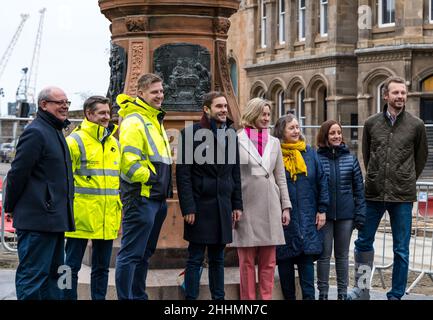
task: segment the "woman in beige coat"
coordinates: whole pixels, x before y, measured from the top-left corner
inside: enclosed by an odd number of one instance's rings
[[[260,98],[254,98],[248,102],[242,118],[243,129],[238,133],[242,188],[242,195],[244,206],[244,213],[242,219],[235,224],[233,234],[233,246],[237,247],[240,275],[240,299],[245,300],[256,300],[256,292],[255,260],[257,256],[258,264],[259,291],[261,299],[266,300],[271,299],[274,282],[274,274],[276,263],[275,251],[276,245],[285,244],[282,225],[288,225],[290,220],[289,210],[291,206],[287,186],[280,144],[278,140],[270,135],[268,130],[270,119],[271,108],[268,102]]]

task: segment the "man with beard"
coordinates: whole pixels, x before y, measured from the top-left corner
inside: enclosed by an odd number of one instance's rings
[[[181,210],[184,217],[184,239],[189,241],[188,251],[189,255],[185,272],[185,298],[189,300],[198,299],[201,269],[205,251],[207,246],[209,265],[209,284],[212,300],[223,300],[225,295],[224,290],[224,249],[227,244],[232,242],[232,224],[239,220],[242,213],[242,202],[239,159],[236,131],[231,127],[232,123],[227,117],[228,113],[228,107],[226,98],[221,92],[210,92],[204,96],[204,113],[199,123],[182,130],[179,145],[178,162],[176,166],[176,176],[178,193]]]
[[[364,126],[362,146],[364,163],[366,170],[365,188],[366,208],[366,219],[364,227],[358,232],[358,238],[355,242],[355,288],[348,294],[348,299],[359,300],[369,300],[370,277],[374,258],[374,251],[373,244],[376,232],[383,214],[388,211],[392,228],[394,257],[393,262],[392,288],[387,294],[388,300],[400,300],[405,293],[408,272],[409,256],[409,244],[411,232],[412,212],[413,202],[417,200],[416,193],[416,182],[424,167],[427,159],[428,149],[425,126],[422,120],[405,111],[405,104],[407,100],[407,89],[404,79],[397,77],[391,77],[385,82],[383,92],[386,104],[382,113],[375,114],[367,119]]]

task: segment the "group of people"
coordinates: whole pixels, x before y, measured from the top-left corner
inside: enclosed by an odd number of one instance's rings
[[[375,234],[384,212],[389,211],[393,236],[394,259],[392,288],[387,294],[388,300],[399,299],[404,295],[407,280],[412,210],[412,204],[416,199],[416,181],[424,168],[428,152],[425,128],[422,121],[405,110],[407,88],[403,78],[392,77],[385,83],[383,95],[386,102],[383,112],[372,116],[365,123],[362,142],[363,160],[366,169],[365,186],[357,157],[351,153],[345,143],[341,124],[334,120],[324,121],[317,136],[317,151],[308,144],[294,115],[288,114],[278,119],[271,135],[270,125],[272,105],[262,98],[253,98],[244,107],[239,131],[228,117],[227,99],[222,92],[209,92],[203,98],[203,115],[199,122],[182,130],[179,137],[176,177],[179,203],[184,220],[184,239],[189,242],[185,278],[185,299],[198,299],[201,273],[206,250],[209,264],[209,285],[212,299],[224,300],[224,253],[227,245],[235,247],[239,258],[240,300],[272,299],[275,269],[277,265],[283,296],[290,301],[296,299],[295,270],[297,266],[303,300],[315,300],[314,264],[317,260],[317,285],[320,300],[328,300],[330,260],[334,248],[339,300],[369,298],[368,272],[373,268]],[[92,240],[91,296],[96,300],[105,298],[113,239],[117,237],[123,211],[121,247],[116,259],[116,288],[119,299],[147,299],[146,282],[149,259],[155,250],[161,228],[167,213],[166,199],[172,196],[171,151],[163,123],[165,113],[161,108],[164,96],[161,77],[153,74],[146,74],[139,78],[136,98],[121,94],[116,99],[122,120],[118,141],[113,136],[118,127],[110,123],[109,102],[105,97],[92,96],[84,104],[85,119],[65,140],[61,130],[68,125],[67,112],[70,103],[61,89],[53,87],[43,89],[39,95],[37,117],[21,136],[8,178],[4,211],[13,216],[18,238],[19,265],[16,275],[17,299],[77,299],[77,280],[88,238]],[[350,241],[354,227],[359,231],[355,243],[355,287],[348,291]],[[60,291],[58,270],[64,263],[72,269],[72,286]],[[256,275],[256,260],[258,265],[258,282]],[[259,296],[255,296],[257,281]]]

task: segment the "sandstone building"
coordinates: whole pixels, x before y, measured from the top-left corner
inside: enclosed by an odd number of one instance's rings
[[[288,112],[294,112],[304,125],[320,125],[325,119],[338,119],[344,125],[362,125],[368,116],[381,110],[383,103],[380,93],[384,80],[390,75],[397,75],[406,79],[409,89],[407,110],[422,118],[427,125],[433,121],[433,0],[284,0],[242,0],[239,11],[231,17],[228,45],[228,55],[234,89],[241,109],[251,97],[262,96],[274,103],[273,120]],[[345,129],[345,136],[350,139],[349,145],[354,150],[358,150],[358,139],[361,135],[361,129]],[[311,129],[305,131],[311,143],[314,135]]]

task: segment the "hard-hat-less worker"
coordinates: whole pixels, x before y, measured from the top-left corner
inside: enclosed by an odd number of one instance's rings
[[[120,129],[120,141],[122,150],[121,169],[121,194],[124,207],[122,225],[122,232],[121,247],[117,257],[116,266],[116,285],[118,299],[127,299],[144,300],[148,298],[145,290],[145,286],[148,267],[148,260],[155,251],[161,227],[165,219],[167,212],[166,198],[171,194],[171,155],[169,143],[163,124],[163,120],[165,113],[161,108],[164,96],[163,92],[162,79],[154,74],[145,74],[138,79],[137,99],[121,93],[116,100],[120,108],[119,114],[123,119]]]
[[[64,284],[59,278],[62,274],[58,268],[64,264],[64,232],[74,230],[73,211],[73,179],[69,151],[62,131],[69,123],[67,116],[70,102],[62,89],[54,87],[46,87],[39,93],[37,117],[24,131],[19,140],[16,151],[16,155],[8,175],[4,205],[5,212],[13,214],[14,220],[13,225],[16,229],[18,238],[18,251],[19,263],[16,273],[16,292],[18,300],[33,300],[62,299],[63,295],[60,289],[59,282]]]
[[[121,216],[121,204],[119,194],[120,157],[120,146],[118,140],[113,135],[117,129],[116,125],[110,123],[110,112],[109,99],[102,96],[91,96],[84,103],[84,112],[85,118],[81,124],[66,138],[71,155],[75,186],[74,213],[76,225],[76,232],[66,232],[67,241],[66,246],[66,264],[71,268],[72,276],[72,288],[64,291],[65,299],[77,300],[77,289],[78,275],[89,238],[92,242],[91,300],[104,300],[107,290],[110,259],[112,251],[113,239],[117,239]]]

